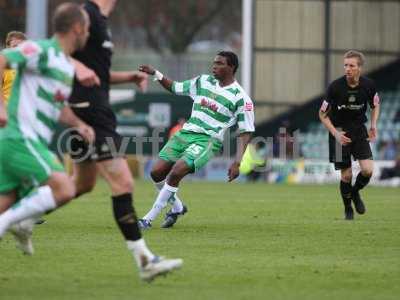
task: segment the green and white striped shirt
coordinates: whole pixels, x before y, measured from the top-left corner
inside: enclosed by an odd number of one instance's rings
[[[61,111],[69,97],[72,88],[74,72],[74,68],[67,56],[63,53],[56,38],[38,41],[27,41],[23,43],[16,48],[3,49],[2,53],[11,67],[17,71],[8,106],[8,123],[6,127],[0,130],[0,137],[25,138],[40,141],[46,145],[50,143],[56,127]]]
[[[225,131],[230,127],[237,124],[240,132],[254,132],[254,105],[250,98],[240,85],[236,81],[228,86],[221,87],[217,79],[210,75],[202,75],[193,79],[181,82],[173,82],[172,90],[175,94],[188,95],[194,100],[191,116],[189,120],[184,124],[183,129],[188,131],[202,133],[209,135],[222,141]]]

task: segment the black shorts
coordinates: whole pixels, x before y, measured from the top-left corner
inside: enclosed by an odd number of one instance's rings
[[[333,136],[329,133],[329,159],[331,163],[334,163],[335,169],[338,170],[350,168],[352,164],[351,156],[353,156],[354,160],[361,160],[372,159],[372,153],[370,145],[368,140],[368,133],[366,128],[363,124],[362,126],[356,128],[350,129],[342,129],[346,132],[346,136],[350,138],[352,141],[351,143],[345,146],[340,145]]]
[[[69,150],[72,159],[79,162],[95,160],[93,161],[102,161],[119,157],[124,156],[124,154],[120,153],[122,138],[116,131],[116,118],[114,112],[108,107],[88,107],[82,108],[72,107],[75,114],[89,125],[93,127],[96,136],[94,145],[88,145],[75,131],[70,135]]]

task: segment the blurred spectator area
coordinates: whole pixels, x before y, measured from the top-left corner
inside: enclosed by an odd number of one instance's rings
[[[112,39],[115,46],[113,60],[113,69],[118,70],[135,69],[141,64],[151,64],[173,79],[178,80],[188,79],[203,73],[208,73],[213,59],[216,53],[221,50],[233,50],[240,55],[241,45],[241,21],[242,15],[241,6],[242,0],[143,0],[118,0],[116,7],[109,20],[112,33]],[[51,0],[49,12],[53,10],[63,0]],[[165,91],[157,84],[150,84],[149,91]]]
[[[115,44],[113,62],[115,70],[134,68],[141,64],[152,64],[171,77],[177,80],[188,79],[202,73],[208,72],[213,58],[219,50],[235,50],[240,56],[242,15],[241,6],[242,0],[216,0],[212,1],[204,0],[118,0],[116,7],[109,19],[113,43]],[[0,40],[4,40],[7,33],[12,30],[25,31],[26,6],[27,0],[0,0]],[[57,5],[66,1],[62,0],[48,0],[48,35],[52,35],[51,20],[51,15]],[[159,91],[160,87],[156,84],[150,85],[150,91]],[[85,0],[69,0],[78,3],[83,3]]]

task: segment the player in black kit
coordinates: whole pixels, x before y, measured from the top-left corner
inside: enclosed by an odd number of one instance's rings
[[[372,80],[361,75],[362,67],[364,63],[365,59],[363,54],[357,51],[351,50],[344,55],[344,67],[345,75],[332,82],[327,89],[326,98],[323,102],[319,111],[319,117],[321,121],[329,131],[329,156],[330,162],[334,163],[335,169],[341,171],[341,175],[340,190],[345,209],[345,220],[352,220],[354,216],[352,205],[352,200],[356,211],[360,214],[364,214],[366,210],[363,202],[358,192],[368,184],[373,172],[373,161],[371,149],[369,142],[375,141],[377,134],[377,123],[379,112],[379,97],[375,85]],[[360,171],[352,187],[352,161],[351,156],[358,161],[360,167]],[[364,124],[367,122],[366,113],[368,104],[371,109],[371,121],[369,131]]]
[[[90,36],[84,49],[74,54],[78,77],[74,85],[74,89],[70,100],[70,104],[76,114],[83,120],[92,126],[96,134],[95,144],[90,147],[77,138],[71,139],[71,156],[74,162],[73,175],[76,185],[78,195],[91,191],[95,184],[98,170],[111,187],[114,217],[126,241],[128,249],[132,252],[140,270],[141,279],[148,280],[182,266],[182,259],[166,259],[153,255],[146,245],[141,235],[132,201],[133,180],[126,159],[121,156],[117,156],[113,150],[118,150],[121,142],[121,137],[116,131],[116,119],[109,102],[109,96],[110,84],[132,82],[136,83],[140,88],[144,88],[147,83],[147,75],[138,71],[124,72],[111,72],[111,61],[113,45],[111,41],[111,35],[107,22],[107,18],[116,5],[116,0],[89,0],[85,2],[84,7],[90,18]],[[91,87],[86,87],[87,83],[98,83]],[[81,74],[85,74],[82,78]]]

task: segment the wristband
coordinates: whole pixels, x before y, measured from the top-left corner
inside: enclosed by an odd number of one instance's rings
[[[153,74],[154,78],[154,81],[161,81],[163,79],[164,75],[160,72],[157,70],[156,69],[154,76]]]

